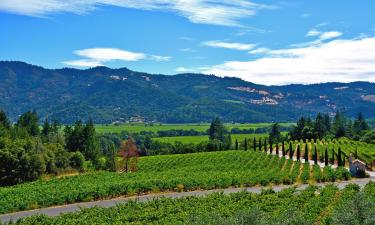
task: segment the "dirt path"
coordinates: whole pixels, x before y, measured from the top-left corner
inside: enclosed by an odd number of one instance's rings
[[[237,193],[235,192],[245,191],[253,193],[259,193],[265,188],[271,188],[277,192],[290,187],[292,187],[295,185],[278,185],[270,187],[260,187],[238,188],[219,189],[211,190],[194,191],[177,193],[179,192],[168,193],[152,194],[140,196],[118,198],[109,200],[96,201],[92,202],[78,203],[60,206],[19,212],[0,215],[0,223],[8,223],[11,221],[16,221],[21,218],[39,214],[44,214],[52,217],[57,216],[63,213],[66,213],[78,211],[82,208],[89,208],[97,206],[106,208],[115,206],[118,204],[124,203],[132,200],[136,200],[142,202],[146,202],[155,199],[163,197],[174,198],[179,198],[187,196],[204,196],[212,193],[223,192],[224,194]],[[333,183],[320,183],[315,185],[322,187],[331,184],[337,185],[336,186],[341,189],[349,184],[356,184],[362,187],[371,181],[375,182],[375,178],[367,178],[365,179],[355,179],[348,181],[344,181]],[[297,190],[303,190],[310,185],[305,184],[297,186]]]

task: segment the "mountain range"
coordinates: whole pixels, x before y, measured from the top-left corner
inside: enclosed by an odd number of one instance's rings
[[[318,112],[334,113],[338,110],[345,112],[349,116],[353,117],[359,112],[363,112],[367,118],[375,117],[375,83],[364,82],[342,83],[327,83],[306,85],[298,84],[279,86],[268,86],[251,83],[237,78],[219,77],[213,75],[191,74],[166,75],[137,72],[125,68],[113,69],[106,67],[98,67],[82,70],[69,68],[57,69],[49,69],[16,61],[0,61],[0,109],[5,110],[13,121],[22,113],[29,110],[36,110],[41,118],[57,119],[64,123],[71,123],[77,120],[86,120],[91,117],[96,123],[131,122],[151,122],[186,123],[207,122],[218,116],[227,122],[270,122],[277,121],[282,122],[293,121],[301,115],[314,115]]]

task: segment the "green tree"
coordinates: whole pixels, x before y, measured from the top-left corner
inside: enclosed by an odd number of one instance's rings
[[[362,132],[369,130],[369,126],[366,121],[362,113],[358,113],[356,120],[354,122],[353,127],[353,131],[354,135],[360,135],[364,133]]]
[[[39,135],[40,132],[39,127],[39,119],[37,114],[34,110],[33,112],[29,111],[20,116],[18,120],[16,125],[18,128],[25,129],[29,135],[30,134],[31,136],[35,136]]]
[[[48,137],[48,136],[52,131],[52,127],[49,123],[47,119],[45,119],[42,129],[42,132],[41,132],[43,136]]]
[[[80,171],[83,171],[84,169],[84,165],[85,159],[82,153],[77,151],[72,153],[71,154],[69,158],[69,163],[71,167]]]
[[[90,118],[86,125],[83,129],[82,134],[84,140],[83,143],[83,150],[82,152],[86,159],[90,160],[94,162],[96,161],[99,155],[99,144],[98,139],[96,135],[95,127],[93,122]]]
[[[271,142],[272,140],[272,143],[278,143],[282,138],[280,130],[280,125],[278,123],[274,123],[271,127],[271,129],[269,133],[269,138]]]
[[[316,137],[317,138],[322,139],[325,135],[326,137],[326,135],[328,131],[328,127],[327,129],[325,119],[321,113],[318,113],[316,117],[314,125],[314,129]]]
[[[297,156],[297,161],[300,161],[300,157],[301,153],[300,144],[298,144],[297,149],[297,154],[296,158]]]
[[[220,119],[217,116],[212,122],[209,129],[209,136],[210,140],[218,140],[224,142],[225,140],[225,135],[226,131],[224,126]]]
[[[346,134],[346,123],[344,115],[339,111],[337,111],[333,121],[332,127],[333,131],[333,135],[334,134],[336,138],[344,137]]]
[[[10,122],[6,114],[3,110],[0,110],[0,128],[1,126],[7,129],[11,128],[10,127]]]

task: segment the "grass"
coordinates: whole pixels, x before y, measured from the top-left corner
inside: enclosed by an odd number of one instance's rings
[[[191,143],[197,144],[204,141],[208,141],[209,140],[208,136],[204,135],[206,136],[185,136],[167,137],[153,138],[153,141],[156,141],[170,143],[175,143],[176,141],[184,143],[184,144]],[[252,141],[255,136],[258,141],[258,138],[263,138],[268,137],[268,134],[233,134],[231,135],[232,139],[232,143],[233,145],[236,139],[240,142],[244,141],[245,138],[251,139],[249,141],[249,146],[252,146]]]
[[[198,131],[207,131],[210,125],[209,123],[174,124],[161,124],[157,123],[152,125],[141,123],[135,123],[131,124],[111,125],[105,125],[99,124],[95,126],[97,133],[119,133],[122,131],[127,131],[131,133],[138,133],[142,131],[150,131],[155,132],[165,130],[179,129],[186,130],[190,130],[192,129]],[[229,130],[235,127],[242,129],[247,129],[251,128],[254,129],[259,128],[268,127],[272,125],[271,123],[257,123],[239,124],[224,124]],[[288,126],[292,125],[292,123],[281,123],[280,126]]]

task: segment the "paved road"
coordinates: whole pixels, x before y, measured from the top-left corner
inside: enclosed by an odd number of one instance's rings
[[[57,216],[63,213],[73,212],[81,210],[81,208],[89,208],[97,206],[106,208],[115,206],[119,204],[127,202],[131,200],[136,200],[141,202],[145,202],[162,197],[177,198],[188,196],[202,196],[207,195],[212,193],[223,192],[224,194],[237,193],[235,192],[245,191],[255,193],[259,193],[266,187],[250,187],[246,188],[236,188],[220,189],[199,191],[183,192],[179,193],[175,192],[171,193],[151,194],[147,195],[130,197],[119,198],[108,200],[80,203],[66,205],[54,207],[32,210],[0,215],[0,223],[7,223],[11,221],[15,221],[21,218],[39,214],[44,214],[52,217]],[[362,187],[366,185],[370,180],[375,182],[375,178],[371,177],[372,178],[360,179],[354,179],[354,180],[338,182],[334,183],[338,188],[343,189],[346,185],[354,183]],[[279,185],[270,187],[277,192],[282,190],[294,186],[292,185]],[[302,190],[308,187],[308,185],[300,185],[296,187],[298,190]],[[333,183],[320,183],[316,186],[325,186]]]

